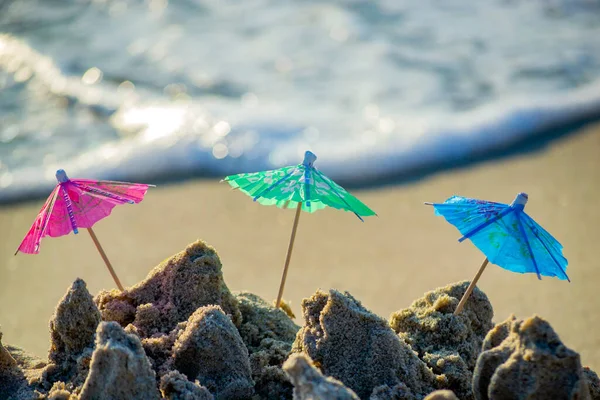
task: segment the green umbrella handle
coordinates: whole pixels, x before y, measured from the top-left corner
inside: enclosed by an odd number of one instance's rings
[[[460,301],[453,315],[458,315],[462,310],[464,306],[470,295],[474,289],[479,279],[485,268],[489,262],[488,258],[486,257],[474,278],[469,285],[463,296]]]
[[[286,258],[285,264],[278,294],[276,302],[276,308],[279,308],[282,297],[286,279],[289,265],[291,258],[294,243],[297,229],[300,215],[302,207],[302,202],[299,202],[297,207],[294,221],[291,236]]]
[[[107,267],[116,284],[120,291],[124,291],[124,289],[110,262],[107,256],[99,242],[94,232],[91,227],[87,229],[96,247]]]

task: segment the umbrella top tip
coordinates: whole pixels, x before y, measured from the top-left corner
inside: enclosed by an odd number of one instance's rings
[[[528,200],[528,196],[526,193],[522,192],[519,192],[513,201],[511,205],[514,206],[525,206]]]
[[[303,163],[303,165],[312,167],[312,166],[315,160],[316,162],[317,157],[315,154],[310,151],[307,150],[305,153]]]
[[[63,183],[68,181],[69,179],[64,169],[58,169],[55,176],[59,183]]]

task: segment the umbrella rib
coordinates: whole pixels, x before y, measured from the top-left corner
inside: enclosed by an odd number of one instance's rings
[[[536,270],[537,277],[541,280],[541,277],[539,269],[530,243],[528,239],[524,228],[520,218],[519,213],[517,213],[516,220],[517,218],[517,223],[522,236],[525,242],[531,256],[531,259]]]
[[[106,180],[99,180],[97,181],[93,181],[97,184],[107,184],[117,186],[136,186],[141,185],[151,187],[156,187],[156,185],[150,184],[144,184],[129,182],[116,181]],[[73,179],[72,182],[73,184]]]
[[[345,203],[349,210],[353,212],[362,222],[364,222],[363,218],[357,213],[353,209],[348,203],[337,191],[325,178],[322,173],[315,168],[314,170],[317,175],[323,179],[323,180],[330,188],[337,197]]]
[[[294,168],[294,170],[290,172],[281,178],[276,182],[258,194],[253,198],[253,201],[255,201],[259,198],[263,196],[288,179],[292,175],[295,170]]]
[[[509,206],[506,210],[503,211],[497,215],[493,218],[477,226],[463,235],[458,241],[461,242],[471,237],[486,227],[499,220],[504,217],[510,213],[515,211],[515,209]]]
[[[445,202],[441,203],[425,202],[422,204],[426,205],[438,207],[439,206],[450,206],[460,208],[469,208],[473,206],[473,203],[466,204],[454,203],[447,203]],[[506,204],[497,202],[489,201],[484,201],[488,204],[489,204],[497,206],[507,206]],[[470,200],[479,201],[478,199],[466,198],[458,196],[451,196],[454,197],[458,197],[464,199]]]
[[[566,272],[566,271],[554,256],[543,240],[536,233],[534,229],[536,227],[531,225],[529,220],[526,219],[526,223],[530,229],[531,229],[533,234],[537,237],[548,254],[563,273],[568,281],[571,282]]]
[[[305,182],[304,183],[304,190],[305,203],[307,206],[309,210],[310,208],[310,192],[309,177],[311,170],[311,168],[307,167],[305,167],[304,178]]]
[[[130,204],[134,204],[136,203],[132,200],[103,190],[91,187],[84,184],[74,183],[75,186],[87,193],[91,195],[95,194],[105,198],[113,199],[119,202],[125,202]]]
[[[125,201],[125,202],[117,200],[113,198],[105,196],[92,192],[84,190],[83,188],[77,187],[81,192],[80,194],[85,197],[88,198],[88,197],[98,201],[99,202],[107,202],[114,205],[131,204],[129,201]]]
[[[69,217],[70,222],[74,233],[77,234],[78,230],[77,225],[72,207],[72,202],[70,198],[66,189],[61,185],[60,191],[61,189]]]
[[[53,209],[55,205],[56,199],[58,196],[58,190],[55,190],[48,208],[45,214],[45,219],[43,227],[41,232],[41,236],[39,237],[43,237],[47,229]]]

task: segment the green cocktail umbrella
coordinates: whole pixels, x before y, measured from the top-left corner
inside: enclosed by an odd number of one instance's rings
[[[252,173],[246,173],[228,176],[223,180],[230,184],[234,189],[238,189],[248,195],[261,204],[266,205],[275,205],[281,208],[295,208],[296,212],[281,282],[275,307],[279,307],[283,292],[301,210],[311,213],[324,208],[329,207],[352,212],[362,221],[364,216],[375,216],[375,212],[313,166],[314,161],[318,158],[312,152],[306,151],[303,163],[295,166],[284,167],[279,169]]]

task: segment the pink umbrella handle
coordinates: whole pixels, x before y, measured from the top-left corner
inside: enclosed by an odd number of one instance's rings
[[[97,249],[105,263],[118,288],[122,291],[125,290],[122,285],[111,264],[107,256],[99,242],[92,228],[90,227],[87,229]]]

